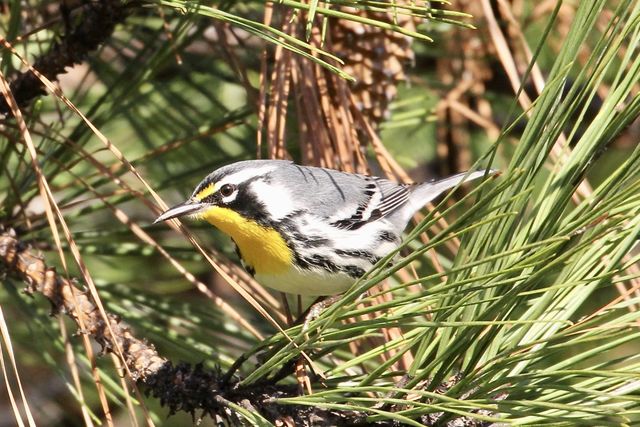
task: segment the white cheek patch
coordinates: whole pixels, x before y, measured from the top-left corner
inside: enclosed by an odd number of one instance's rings
[[[285,217],[295,210],[295,207],[288,190],[284,186],[268,183],[262,180],[257,180],[250,183],[250,188],[253,193],[266,207],[266,211],[270,213],[273,220],[279,220]]]

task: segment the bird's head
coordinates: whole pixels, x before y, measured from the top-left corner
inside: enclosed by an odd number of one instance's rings
[[[269,174],[279,166],[275,161],[266,161],[254,160],[234,163],[216,170],[203,179],[196,187],[191,196],[184,202],[172,207],[160,215],[154,222],[155,223],[186,216],[205,219],[209,220],[221,211],[227,212],[231,211],[245,218],[261,221],[265,214],[265,207],[260,196],[259,186],[267,184]]]

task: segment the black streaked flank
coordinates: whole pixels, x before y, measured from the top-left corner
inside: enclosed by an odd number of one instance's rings
[[[377,235],[377,240],[381,241],[394,242],[398,242],[399,240],[398,236],[397,236],[392,233],[388,231],[382,231]]]
[[[298,244],[306,248],[314,248],[326,246],[329,242],[329,240],[323,237],[319,236],[312,235],[306,236],[300,232],[296,230],[290,234],[296,242]]]
[[[344,266],[340,267],[340,270],[344,272],[351,277],[355,279],[357,279],[363,276],[366,272],[365,270],[359,267],[352,265],[346,265],[348,266]]]
[[[302,257],[297,254],[295,256],[297,265],[304,269],[310,269],[314,267],[318,267],[332,273],[342,272],[355,279],[360,277],[365,274],[366,270],[354,265],[338,265],[331,261],[327,257],[316,254],[309,257]]]
[[[335,254],[342,256],[362,259],[366,259],[368,261],[372,264],[376,264],[381,258],[368,251],[364,250],[349,250],[335,249]]]

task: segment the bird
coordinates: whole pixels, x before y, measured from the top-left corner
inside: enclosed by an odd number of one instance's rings
[[[213,171],[200,182],[187,200],[163,212],[153,224],[182,217],[204,220],[232,238],[243,267],[263,286],[287,293],[318,297],[336,295],[346,291],[381,259],[395,250],[401,244],[402,234],[414,214],[445,191],[465,181],[473,180],[496,171],[480,170],[457,174],[444,179],[415,184],[405,184],[378,177],[345,172],[321,167],[303,166],[287,160],[246,160],[229,164]]]

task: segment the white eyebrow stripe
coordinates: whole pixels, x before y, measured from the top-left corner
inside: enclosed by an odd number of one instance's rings
[[[264,175],[276,169],[276,165],[266,165],[261,167],[251,168],[244,169],[226,176],[217,182],[216,184],[218,188],[222,185],[229,183],[236,184],[240,184],[248,180],[257,176]]]

